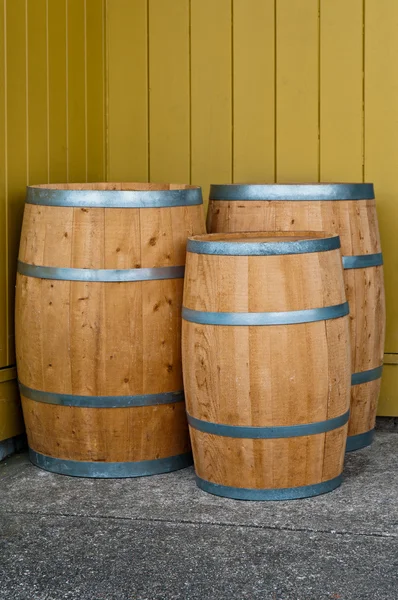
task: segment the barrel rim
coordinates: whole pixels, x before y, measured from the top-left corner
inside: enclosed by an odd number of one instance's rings
[[[339,249],[341,245],[339,235],[322,232],[294,232],[285,231],[281,232],[254,232],[203,234],[205,235],[189,236],[187,244],[187,252],[199,254],[239,256],[268,256],[281,255],[304,254],[329,251]],[[234,241],[234,239],[251,238],[274,237],[275,241],[266,242]],[[287,240],[279,241],[275,240],[290,236],[294,238],[304,236],[302,240]],[[225,239],[219,240],[220,235]]]
[[[49,185],[39,186],[27,186],[26,197],[26,204],[60,207],[95,208],[160,208],[199,205],[203,204],[202,191],[200,186],[191,186],[180,189],[158,190],[151,189],[147,190],[112,190],[74,189],[61,189]],[[76,184],[81,186],[94,184]],[[56,184],[60,185],[70,185],[68,184]]]
[[[223,201],[327,201],[350,200],[367,200],[375,198],[373,183],[295,183],[273,184],[252,184],[211,184],[209,199]]]

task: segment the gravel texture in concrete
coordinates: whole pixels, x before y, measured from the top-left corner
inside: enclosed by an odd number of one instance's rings
[[[96,480],[72,478],[41,471],[30,464],[26,454],[17,455],[0,463],[0,600],[153,600],[157,599],[274,600],[397,600],[398,593],[398,434],[378,431],[373,447],[347,454],[343,485],[333,492],[311,499],[286,502],[244,502],[225,499],[207,494],[196,487],[192,468],[170,474],[136,479],[114,480]]]

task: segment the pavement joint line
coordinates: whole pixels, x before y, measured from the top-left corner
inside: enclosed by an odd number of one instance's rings
[[[345,536],[347,535],[372,538],[396,539],[398,534],[384,532],[380,533],[375,532],[371,533],[350,531],[344,531],[321,529],[295,528],[283,526],[279,527],[268,525],[262,525],[239,523],[229,523],[223,522],[219,523],[204,521],[180,520],[174,520],[157,518],[135,517],[127,517],[108,515],[92,515],[68,513],[45,513],[26,511],[0,511],[0,516],[6,515],[42,517],[53,518],[55,517],[70,518],[96,519],[100,520],[136,522],[159,523],[179,525],[188,525],[218,527],[226,527],[288,532],[299,533],[327,534]]]

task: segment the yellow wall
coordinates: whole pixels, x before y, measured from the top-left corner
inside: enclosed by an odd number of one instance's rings
[[[398,162],[398,1],[393,0],[107,0],[106,13],[108,89],[108,179],[175,181],[189,181],[203,186],[206,198],[211,182],[370,181],[375,182],[385,262],[388,324],[386,346],[386,364],[379,414],[398,415],[398,312],[395,295],[398,289],[398,184],[396,169]]]
[[[111,180],[189,181],[203,186],[206,198],[210,182],[363,181],[375,182],[385,260],[388,319],[385,372],[379,414],[398,415],[398,314],[394,292],[398,287],[398,179],[395,168],[398,163],[398,1],[389,0],[0,0],[0,369],[14,364],[13,329],[13,302],[16,256],[26,183]]]
[[[104,3],[100,0],[0,0],[0,369],[15,364],[13,314],[16,261],[26,184],[103,179],[105,170],[104,83]],[[0,385],[0,440],[20,433],[21,426],[15,385],[8,382]]]

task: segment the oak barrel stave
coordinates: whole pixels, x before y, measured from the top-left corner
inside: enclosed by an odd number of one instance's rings
[[[21,384],[23,408],[32,460],[44,468],[73,475],[105,477],[132,476],[167,471],[186,466],[190,461],[190,447],[183,400],[180,343],[182,290],[187,235],[204,232],[200,189],[177,185],[127,184],[75,184],[29,188],[20,244],[19,271],[17,285],[16,322],[18,371]],[[191,195],[186,204],[184,198],[185,188]],[[192,192],[196,193],[196,201],[192,204]],[[169,187],[174,188],[170,200]]]
[[[209,232],[256,231],[260,230],[295,231],[306,229],[317,231],[329,231],[339,234],[341,241],[347,299],[350,305],[350,316],[353,378],[351,397],[351,411],[347,449],[357,449],[370,444],[372,440],[381,381],[384,350],[385,326],[385,308],[384,285],[381,248],[373,186],[369,184],[319,184],[307,185],[272,184],[266,185],[212,185],[207,222]]]
[[[270,236],[274,244],[278,233],[200,236],[189,240],[184,291],[183,326],[183,362],[187,409],[198,484],[209,492],[241,499],[279,499],[315,495],[338,485],[343,465],[347,427],[350,384],[350,359],[348,309],[346,305],[340,253],[338,249],[301,254],[251,255],[203,254],[195,251],[193,243],[198,240],[204,245],[219,241],[238,247],[246,244],[234,240]],[[232,325],[230,321],[243,323],[249,314],[250,319],[291,320],[290,324]],[[330,306],[345,307],[338,318],[330,318]],[[255,438],[259,427],[261,435],[270,436],[270,429],[277,429],[276,438]],[[317,234],[307,232],[299,236],[316,238]],[[320,320],[316,321],[311,309],[316,309]],[[279,234],[282,238],[292,238],[292,234]],[[323,429],[334,420],[332,430]],[[311,320],[295,323],[298,318]]]

